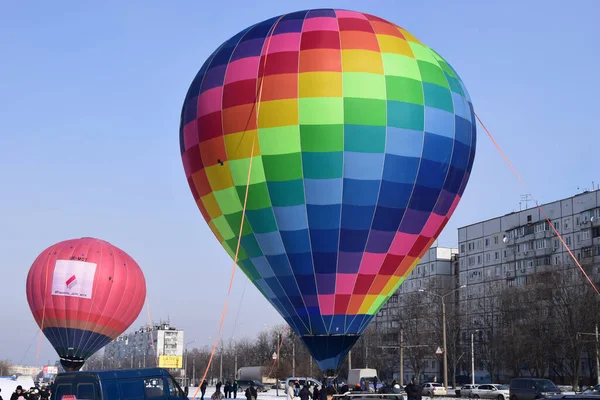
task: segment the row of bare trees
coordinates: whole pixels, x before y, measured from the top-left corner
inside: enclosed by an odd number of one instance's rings
[[[473,334],[476,370],[485,371],[493,381],[508,381],[511,377],[528,376],[550,378],[556,382],[577,387],[581,384],[595,383],[597,374],[596,358],[597,344],[594,332],[599,321],[598,308],[600,296],[579,270],[571,265],[555,267],[551,270],[525,276],[520,279],[483,282],[484,290],[477,295],[469,293],[459,307],[458,290],[445,298],[448,371],[449,383],[456,385],[456,376],[471,377],[471,334]],[[434,359],[440,367],[438,377],[442,376],[442,356],[435,355],[436,348],[442,345],[442,314],[440,296],[449,294],[448,288],[440,288],[434,280],[431,286],[415,293],[407,293],[401,296],[397,308],[390,304],[382,311],[388,314],[388,321],[377,329],[373,325],[366,336],[373,343],[382,342],[369,350],[380,365],[379,372],[383,378],[399,373],[399,366],[397,346],[402,331],[405,367],[417,380],[424,369],[423,363]],[[588,275],[593,276],[591,267]]]

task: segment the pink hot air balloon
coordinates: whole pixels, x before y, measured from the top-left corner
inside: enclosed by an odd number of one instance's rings
[[[69,371],[78,370],[82,367],[86,359],[124,332],[137,318],[144,304],[146,293],[145,278],[138,264],[124,251],[105,241],[93,238],[82,238],[64,241],[53,245],[42,252],[33,263],[28,274],[26,288],[28,302],[35,320],[57,352],[65,369]]]

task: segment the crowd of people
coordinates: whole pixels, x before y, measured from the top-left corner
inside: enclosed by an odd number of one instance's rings
[[[16,391],[12,393],[9,400],[49,400],[51,396],[51,390],[45,386],[37,387],[39,386],[33,387],[27,390],[25,389],[20,385],[16,387]],[[3,399],[0,392],[0,400],[4,400]]]

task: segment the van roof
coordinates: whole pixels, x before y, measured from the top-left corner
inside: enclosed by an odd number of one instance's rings
[[[127,369],[119,370],[89,371],[67,372],[59,374],[56,379],[57,381],[63,378],[72,377],[80,375],[92,375],[102,380],[110,379],[131,378],[137,378],[139,377],[144,378],[160,376],[169,376],[168,372],[162,368],[147,368],[143,369]]]

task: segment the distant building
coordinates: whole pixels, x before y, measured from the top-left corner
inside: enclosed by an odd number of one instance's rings
[[[14,365],[12,365],[9,369],[9,374],[11,375],[15,375],[30,376],[35,378],[42,370],[42,368],[37,366]]]
[[[400,318],[407,318],[403,313],[403,309],[409,306],[406,301],[410,295],[421,290],[435,289],[436,292],[446,293],[454,290],[457,284],[458,248],[432,247],[425,254],[396,292],[380,310],[374,319],[374,324],[377,330],[390,333],[385,340],[387,345],[398,345],[399,339],[398,332]],[[439,381],[442,367],[434,355],[424,360],[421,372],[421,382],[437,377]],[[406,383],[415,375],[406,359],[403,370],[404,376],[403,382]],[[397,378],[399,367],[398,357],[394,356],[391,361],[395,364],[393,377]],[[410,338],[404,337],[405,345],[410,345]],[[426,294],[423,294],[425,302],[427,301]],[[397,355],[397,350],[392,351]],[[429,328],[423,326],[424,330]]]
[[[179,330],[167,323],[161,323],[150,326],[147,325],[140,328],[135,331],[122,335],[105,347],[104,358],[104,363],[110,368],[138,368],[154,366],[156,362],[158,366],[170,369],[181,369],[184,348],[184,330]],[[156,354],[156,361],[154,359]]]

